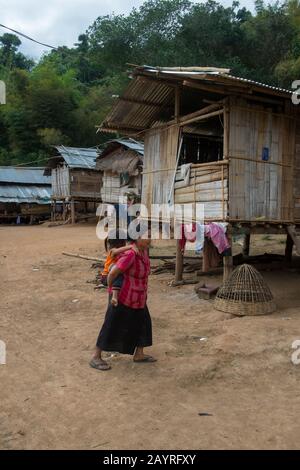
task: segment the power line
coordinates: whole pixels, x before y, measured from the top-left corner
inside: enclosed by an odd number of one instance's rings
[[[13,32],[31,41],[43,46],[56,50],[57,48],[53,46],[40,42],[18,31],[8,27],[2,24],[0,24],[0,27],[4,28]]]
[[[37,160],[35,160],[30,162],[26,162],[14,165],[16,167],[22,167],[36,163],[38,163],[43,162],[49,160],[48,156],[47,158],[46,156],[45,158]]]

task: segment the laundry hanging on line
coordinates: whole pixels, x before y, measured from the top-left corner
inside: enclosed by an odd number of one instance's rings
[[[188,241],[192,243],[196,242],[196,251],[199,252],[203,250],[204,241],[205,237],[211,240],[217,249],[219,254],[223,253],[231,247],[229,243],[226,235],[227,225],[224,223],[217,223],[213,222],[208,224],[200,224],[195,222],[190,224],[183,224],[181,228],[181,233],[180,246],[181,250],[185,250],[186,242]]]

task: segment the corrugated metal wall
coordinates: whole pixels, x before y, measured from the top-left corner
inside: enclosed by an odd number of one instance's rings
[[[229,154],[230,161],[229,170],[229,210],[230,218],[245,221],[257,220],[276,221],[288,221],[293,220],[293,172],[294,138],[294,121],[289,117],[282,114],[276,114],[266,107],[250,105],[245,101],[236,99],[230,105]],[[268,161],[262,159],[265,148],[265,159],[268,152]]]

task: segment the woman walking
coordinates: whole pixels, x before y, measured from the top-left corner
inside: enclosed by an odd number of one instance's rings
[[[139,238],[133,242],[131,249],[121,256],[108,275],[108,286],[110,289],[115,278],[123,273],[123,281],[121,289],[119,293],[118,304],[114,307],[110,302],[107,310],[104,322],[97,340],[95,354],[90,362],[90,366],[101,371],[108,370],[112,367],[102,358],[102,351],[116,351],[123,354],[133,355],[133,362],[149,363],[157,361],[153,357],[144,354],[144,348],[152,345],[152,327],[151,318],[146,304],[147,298],[148,277],[150,272],[150,262],[148,254],[148,250],[150,243],[150,239]]]

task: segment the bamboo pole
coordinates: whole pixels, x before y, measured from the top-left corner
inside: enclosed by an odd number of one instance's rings
[[[222,217],[224,218],[225,201],[224,198],[225,194],[224,193],[224,166],[222,166]]]
[[[176,256],[175,275],[175,282],[179,282],[182,281],[183,275],[183,254],[180,245],[180,240],[177,240],[176,245]]]
[[[229,164],[229,160],[224,158],[225,159],[213,162],[200,163],[196,164],[192,164],[192,167],[190,168],[199,168],[209,166],[213,167],[221,165],[227,165]]]
[[[218,116],[221,114],[223,114],[224,111],[225,110],[221,109],[219,110],[202,115],[195,117],[185,121],[180,121],[179,125],[181,126],[181,127],[192,123],[201,121],[207,119],[209,119],[213,117]]]
[[[71,223],[74,224],[76,223],[75,205],[75,202],[72,198],[70,205],[71,203]]]
[[[232,228],[230,224],[228,224],[227,231],[227,236],[230,246],[230,254],[227,256],[223,256],[223,282],[226,282],[229,278],[233,270],[233,265],[232,246]]]
[[[78,258],[86,260],[96,261],[97,262],[104,263],[105,261],[105,259],[98,258],[84,255],[82,255],[75,253],[66,252],[62,252],[62,254],[66,256]]]
[[[243,157],[230,155],[229,158],[229,160],[234,159],[238,160],[242,160],[249,161],[255,163],[268,164],[275,165],[283,167],[293,168],[293,165],[285,164],[283,163],[266,160],[259,159],[255,159],[248,157]]]

